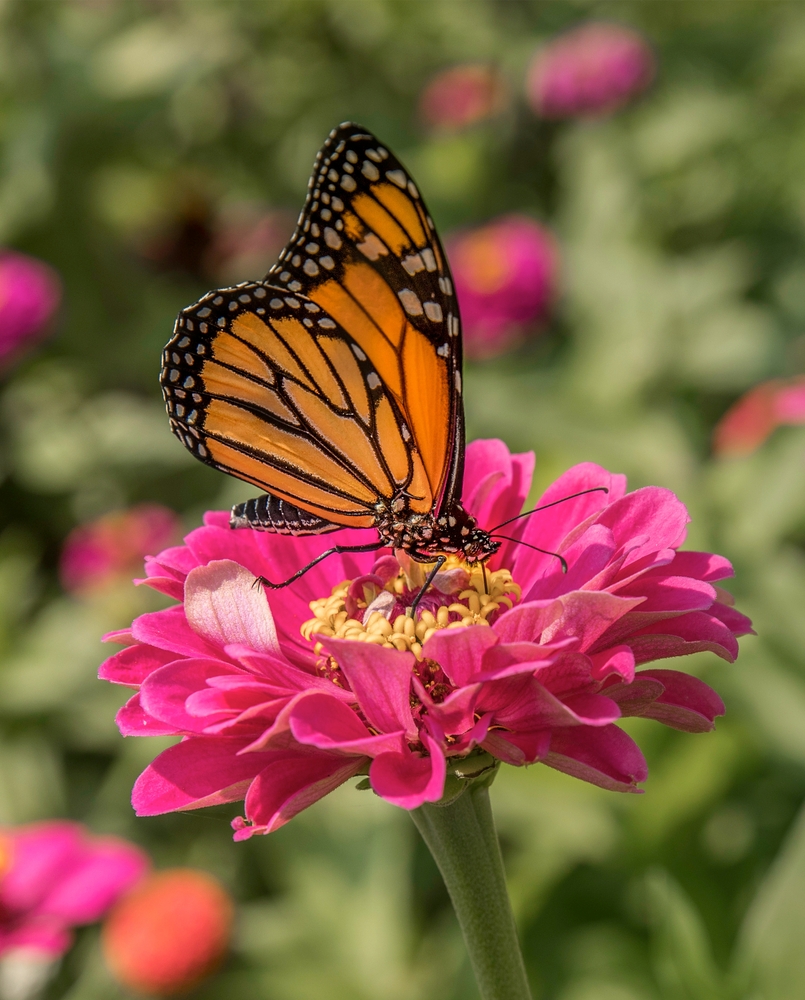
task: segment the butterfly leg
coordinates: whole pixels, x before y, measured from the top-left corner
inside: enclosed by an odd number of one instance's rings
[[[422,587],[409,607],[406,611],[407,616],[413,618],[417,608],[422,598],[429,588],[434,578],[446,561],[446,556],[440,555],[436,560],[435,565],[428,574]]]
[[[379,540],[362,545],[338,545],[320,554],[286,580],[280,583],[275,583],[262,576],[257,577],[255,583],[271,589],[281,589],[294,582],[323,560],[334,554],[340,554],[354,552],[368,552],[375,551],[384,546],[385,542]]]

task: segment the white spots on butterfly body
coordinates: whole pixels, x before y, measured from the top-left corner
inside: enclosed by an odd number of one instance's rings
[[[188,353],[184,355],[185,362],[188,366],[192,367],[195,362],[195,358],[190,354]]]
[[[380,174],[376,166],[368,160],[365,160],[362,165],[361,173],[370,181],[378,181]]]
[[[168,376],[170,382],[174,383],[178,381],[180,375],[179,371],[175,369],[171,369]]]
[[[448,315],[448,335],[454,337],[458,336],[459,332],[459,319],[450,312]]]
[[[319,326],[325,329],[336,329],[336,324],[330,317],[325,316],[318,319]]]
[[[374,372],[370,372],[366,377],[366,381],[370,389],[374,390],[380,387],[381,381],[378,375]]]
[[[324,221],[328,221],[331,219],[332,215],[331,211],[328,209],[322,209],[321,216]]]
[[[421,302],[417,295],[411,290],[406,288],[401,290],[397,294],[406,312],[411,316],[418,316],[423,314],[423,310]]]
[[[449,277],[443,276],[438,279],[438,283],[441,291],[446,295],[452,295],[453,292],[452,283]]]
[[[335,263],[332,257],[328,255],[324,255],[320,258],[319,262],[321,266],[328,270],[332,270],[335,266]]]
[[[365,153],[368,158],[376,163],[380,163],[383,159],[377,151],[370,148],[365,150]]]
[[[281,309],[283,304],[281,300],[275,297],[270,300],[269,304],[272,309]]]
[[[302,286],[300,282],[295,280],[288,283],[289,290],[293,292],[297,292],[301,290]]]
[[[206,457],[208,453],[206,448],[203,444],[199,443],[197,449],[199,456]]]
[[[418,199],[419,197],[419,193],[417,188],[413,181],[409,179],[407,186],[409,192],[413,198]]]
[[[310,224],[310,220],[306,220],[304,224],[303,229],[304,232],[308,232],[310,228],[311,222]]]
[[[234,311],[238,309],[238,303],[235,301],[233,301],[228,304],[228,308],[230,312]]]
[[[304,317],[302,321],[305,326],[309,328],[313,327],[313,322],[310,318],[306,317]]]
[[[301,256],[297,254],[293,257],[291,262],[293,267],[299,267],[301,263]]]
[[[353,343],[351,346],[353,352],[358,360],[363,361],[367,361],[367,356],[363,351],[357,344]]]
[[[367,233],[362,243],[357,244],[357,249],[361,251],[369,260],[375,261],[381,256],[388,255],[388,250],[384,243],[372,231]]]
[[[342,240],[336,231],[330,227],[326,227],[324,231],[324,243],[330,248],[337,251],[342,245]]]
[[[206,334],[208,331],[208,324],[202,322],[199,327],[200,331],[202,334]]]
[[[318,238],[320,235],[320,230],[319,226],[314,222],[311,227],[311,234],[314,238]]]
[[[184,325],[186,329],[190,331],[194,331],[194,324],[192,320],[188,318],[185,322]]]
[[[289,306],[294,309],[300,309],[300,302],[295,298],[290,297],[285,299],[285,303]]]
[[[181,399],[186,399],[187,394],[184,390],[177,388],[173,389],[173,394],[176,398]]]
[[[443,313],[441,307],[438,303],[428,301],[424,303],[424,311],[427,318],[433,322],[438,323],[442,322],[443,318]]]
[[[211,309],[209,307],[205,307],[197,312],[197,316],[200,318],[204,318],[208,317],[211,313]]]
[[[345,163],[343,166],[344,171],[349,174],[352,174],[354,171],[354,167],[349,163]]]
[[[339,197],[335,196],[332,199],[331,204],[334,211],[339,212],[343,211],[344,207],[343,201]]]
[[[386,171],[386,177],[399,187],[405,189],[407,179],[405,174],[401,169],[396,170]]]
[[[461,374],[457,369],[454,373],[454,382],[456,391],[459,395],[462,391],[462,381]]]
[[[329,193],[325,192],[321,197],[321,201],[326,205],[330,205],[330,199],[331,197]],[[321,214],[324,215],[324,209]]]
[[[201,356],[206,355],[207,351],[206,344],[201,343],[196,346],[196,353]]]
[[[343,230],[343,222],[340,218],[335,221],[335,227],[339,232]]]
[[[350,149],[346,154],[346,158],[349,162],[349,163],[353,164],[357,163],[358,159],[358,155],[355,151]]]
[[[213,299],[213,304],[216,306],[220,306],[224,301],[223,296],[219,295]]]
[[[382,160],[384,160],[389,156],[388,152],[383,146],[379,146],[377,151]]]
[[[180,364],[181,357],[178,353],[174,352],[170,355],[170,360],[175,364]]]
[[[425,269],[425,265],[420,254],[412,254],[402,260],[402,264],[407,273],[412,276]]]
[[[184,380],[182,384],[185,389],[193,388],[195,384],[195,380],[192,376],[188,375]]]
[[[318,265],[312,259],[308,258],[305,262],[303,268],[304,272],[311,277],[317,276],[320,272]]]
[[[265,289],[261,287],[259,287],[254,290],[254,296],[258,299],[262,299],[266,297],[267,293]]]
[[[311,242],[306,245],[305,249],[307,253],[312,254],[317,254],[320,249],[319,245]]]
[[[350,192],[354,191],[357,186],[355,179],[349,175],[345,174],[341,180],[341,186],[345,191]]]
[[[420,252],[428,272],[432,272],[436,270],[437,266],[434,254],[430,247],[426,247]]]
[[[411,439],[411,434],[406,424],[402,423],[400,426],[400,430],[404,441],[407,442]]]
[[[308,301],[304,305],[305,309],[309,312],[314,314],[320,312],[320,307],[316,303]]]
[[[264,315],[266,311],[264,307],[258,307],[255,312],[259,315]]]
[[[437,348],[436,354],[444,358],[449,357],[450,350],[449,345],[446,343]]]
[[[334,152],[334,157],[341,153],[344,149],[346,145],[346,140],[341,140],[336,148]]]
[[[184,416],[185,410],[184,406],[180,404],[176,404],[173,409],[176,416],[180,418]]]
[[[222,317],[217,320],[217,326],[220,328],[224,328],[226,325],[226,320]]]
[[[177,346],[179,349],[183,349],[187,347],[191,342],[189,337],[184,336],[178,341]]]
[[[279,276],[280,280],[286,282],[291,278],[290,272],[286,271],[282,271]]]
[[[330,169],[328,172],[328,178],[331,182],[336,183],[339,175],[335,169]]]

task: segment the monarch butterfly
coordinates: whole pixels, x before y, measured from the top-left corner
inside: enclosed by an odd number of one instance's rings
[[[180,313],[162,360],[161,383],[173,431],[197,459],[266,490],[264,495],[233,507],[230,525],[295,535],[323,534],[346,526],[375,529],[377,536],[364,545],[333,547],[281,584],[261,581],[272,587],[287,585],[333,551],[368,551],[386,546],[404,550],[416,561],[437,564],[427,582],[452,552],[470,563],[483,562],[501,546],[463,507],[460,496],[464,458],[461,325],[449,267],[432,220],[413,181],[398,159],[367,130],[348,122],[333,130],[318,154],[297,229],[264,280],[213,291]]]

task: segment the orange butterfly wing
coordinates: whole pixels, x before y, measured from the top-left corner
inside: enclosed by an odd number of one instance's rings
[[[413,513],[439,509],[460,483],[463,443],[458,312],[443,251],[411,179],[375,138],[353,125],[336,128],[319,154],[308,197],[294,236],[265,281],[212,292],[181,313],[163,356],[162,384],[174,432],[200,460],[254,484],[333,525],[372,526],[382,503],[403,492]]]

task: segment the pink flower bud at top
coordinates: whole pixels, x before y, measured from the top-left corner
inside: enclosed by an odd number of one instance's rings
[[[427,125],[436,130],[454,131],[488,118],[504,109],[508,99],[508,92],[503,78],[493,67],[481,64],[463,64],[439,72],[431,79],[422,92],[419,103],[420,115]]]
[[[655,71],[654,53],[641,34],[620,25],[601,22],[590,22],[559,36],[537,51],[532,60],[527,75],[526,92],[529,103],[539,116],[556,119],[583,116],[602,116],[624,105],[632,97],[646,88],[653,78]]]
[[[478,359],[498,355],[522,342],[530,331],[546,318],[555,295],[558,266],[558,252],[555,239],[547,229],[525,216],[509,215],[481,227],[457,233],[448,241],[447,246],[462,318],[465,351],[468,357]]]
[[[156,873],[120,902],[104,924],[102,937],[103,951],[110,970],[123,985],[135,991],[157,996],[169,996],[184,992],[198,984],[218,967],[226,954],[232,930],[234,908],[230,896],[214,878],[202,871],[178,868]]]
[[[11,362],[40,340],[48,331],[48,326],[56,311],[61,297],[61,283],[55,271],[46,264],[32,257],[10,250],[0,250],[0,367],[7,368]]]
[[[110,513],[92,522],[78,527],[71,532],[63,547],[60,564],[60,575],[64,588],[73,593],[87,593],[96,591],[136,572],[145,556],[150,555],[167,545],[178,535],[180,523],[176,513],[158,504],[142,504],[126,510]]]
[[[775,379],[762,382],[747,392],[729,409],[716,426],[713,438],[713,453],[720,457],[748,455],[763,444],[778,426],[805,424],[805,375],[791,379]]]

